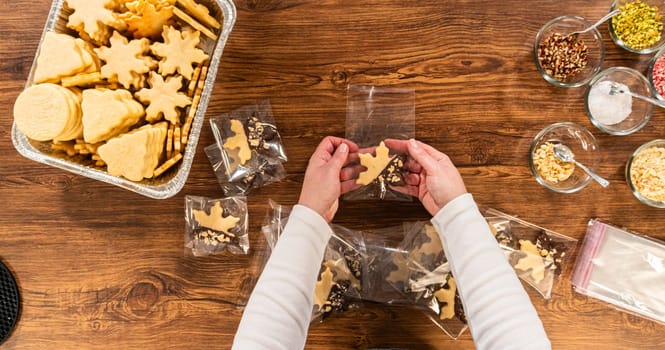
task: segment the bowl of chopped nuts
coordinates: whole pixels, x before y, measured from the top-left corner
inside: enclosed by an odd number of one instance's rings
[[[662,176],[665,171],[665,139],[658,139],[647,142],[636,149],[627,162],[625,174],[628,185],[635,197],[641,202],[647,205],[658,208],[665,208],[665,180]]]
[[[553,191],[561,193],[574,193],[586,187],[592,180],[590,176],[574,163],[561,161],[554,155],[554,145],[561,144],[568,146],[574,154],[577,161],[587,166],[591,170],[597,173],[601,158],[599,148],[595,138],[589,130],[578,124],[570,122],[560,122],[548,126],[539,132],[534,138],[531,144],[529,161],[531,170],[538,183]]]
[[[639,72],[629,67],[611,67],[600,72],[590,82],[584,98],[586,112],[590,120],[599,130],[612,135],[626,135],[636,132],[645,126],[651,118],[654,108],[652,104],[634,96],[638,95],[652,97],[652,89],[648,80]]]
[[[600,69],[604,61],[605,49],[601,34],[596,28],[583,33],[574,33],[589,28],[592,24],[583,18],[574,16],[561,16],[551,20],[542,27],[536,36],[533,49],[534,60],[537,68],[545,80],[559,87],[577,87],[586,84]]]
[[[650,54],[660,49],[665,43],[665,35],[663,23],[663,9],[665,9],[665,1],[647,0],[614,0],[610,10],[621,9],[621,12],[610,19],[609,24],[609,31],[612,38],[616,45],[630,52],[641,54]]]

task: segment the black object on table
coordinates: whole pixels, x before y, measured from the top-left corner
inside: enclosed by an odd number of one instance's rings
[[[18,287],[15,279],[10,270],[0,260],[0,345],[8,338],[16,324],[19,315],[20,305],[20,300]]]

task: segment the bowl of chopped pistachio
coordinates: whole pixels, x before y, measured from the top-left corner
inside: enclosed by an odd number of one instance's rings
[[[650,54],[662,48],[665,43],[665,35],[663,23],[663,10],[665,10],[665,1],[643,0],[614,0],[610,10],[621,9],[620,13],[611,18],[608,25],[611,36],[616,45],[630,52],[641,54]]]
[[[529,161],[531,171],[537,182],[546,188],[559,193],[574,193],[584,188],[592,182],[592,178],[588,174],[571,162],[565,162],[557,158],[554,153],[554,145],[563,144],[569,147],[574,154],[576,160],[590,169],[597,173],[600,164],[601,156],[598,145],[592,133],[581,125],[570,122],[561,122],[547,126],[536,135],[531,143]]]
[[[647,205],[658,208],[665,208],[665,178],[661,175],[665,173],[665,139],[657,139],[648,142],[642,145],[635,150],[627,162],[625,173],[627,183],[635,197],[641,202]]]
[[[535,63],[538,70],[546,81],[560,87],[578,87],[586,84],[600,69],[604,61],[605,49],[601,34],[596,28],[582,33],[575,33],[584,30],[593,25],[583,18],[575,16],[561,16],[551,20],[543,26],[537,34],[534,42],[533,53]]]

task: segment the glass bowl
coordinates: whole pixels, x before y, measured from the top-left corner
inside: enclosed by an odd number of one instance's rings
[[[655,97],[661,100],[665,100],[665,47],[659,50],[650,61],[647,72],[647,76],[652,90]],[[658,75],[659,82],[654,82],[654,75]],[[657,68],[656,64],[659,63]]]
[[[605,49],[601,34],[596,28],[585,33],[579,35],[577,39],[584,42],[588,49],[586,66],[579,72],[564,79],[558,79],[552,75],[548,71],[541,63],[539,56],[539,46],[543,43],[551,36],[557,33],[564,35],[583,29],[593,25],[583,18],[574,16],[561,16],[551,20],[543,26],[537,34],[534,42],[533,53],[535,63],[538,70],[546,81],[560,87],[577,87],[585,84],[599,71],[604,60]]]
[[[561,193],[574,193],[586,187],[593,179],[576,165],[571,175],[566,179],[562,181],[554,182],[549,181],[539,173],[534,162],[534,155],[541,146],[547,143],[557,144],[559,143],[564,144],[570,148],[574,154],[576,160],[585,165],[592,171],[597,172],[600,164],[600,153],[599,148],[594,136],[585,128],[578,124],[570,122],[560,122],[548,126],[539,132],[532,141],[529,154],[529,162],[531,171],[538,182],[543,186],[553,191]]]
[[[646,194],[644,187],[649,178],[659,180],[659,175],[665,167],[665,139],[655,139],[644,144],[635,150],[627,162],[625,173],[627,183],[633,194],[639,201],[647,205],[658,208],[665,208],[665,183],[662,179],[649,186],[651,189],[664,188],[660,193]],[[652,150],[642,155],[642,157],[638,157],[639,154],[653,148],[662,148],[662,150]],[[651,161],[646,162],[644,157],[651,158]],[[648,153],[652,157],[647,157]],[[646,174],[643,170],[647,170]]]
[[[661,30],[659,40],[650,46],[642,48],[636,48],[632,47],[618,37],[615,31],[615,25],[617,22],[617,18],[621,15],[616,15],[609,20],[608,23],[609,31],[612,38],[616,45],[630,52],[641,54],[650,54],[660,49],[665,43],[665,25]],[[663,11],[665,8],[665,0],[658,1],[656,0],[642,0],[639,2],[652,6],[657,6],[661,17],[664,15]],[[629,3],[635,3],[635,0],[614,0],[610,9],[610,12]]]
[[[636,132],[646,125],[653,113],[653,104],[626,94],[618,93],[610,95],[611,86],[615,83],[619,90],[635,93],[646,96],[652,96],[652,90],[648,80],[639,72],[631,68],[623,67],[611,67],[597,74],[592,80],[584,96],[586,113],[593,125],[603,132],[613,135],[626,135]]]

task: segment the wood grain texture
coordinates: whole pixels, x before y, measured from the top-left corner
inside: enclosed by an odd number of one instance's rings
[[[266,253],[259,230],[270,198],[288,205],[296,201],[309,155],[324,135],[345,135],[346,93],[348,84],[404,87],[416,90],[416,136],[451,155],[481,208],[496,208],[581,240],[589,218],[598,218],[665,240],[663,211],[641,205],[631,194],[623,176],[626,159],[639,144],[665,135],[664,111],[657,109],[651,122],[640,132],[626,137],[607,136],[593,127],[584,113],[583,88],[561,90],[545,82],[537,72],[532,59],[532,42],[539,27],[553,17],[570,13],[594,20],[607,12],[610,3],[582,1],[532,2],[521,0],[490,1],[390,0],[237,0],[238,18],[224,53],[207,116],[218,115],[259,99],[269,98],[290,159],[285,181],[250,194],[249,200],[252,253],[247,256],[219,256],[199,259],[183,256],[184,195],[223,196],[202,149],[214,140],[209,128],[204,128],[192,170],[185,187],[174,199],[154,200],[22,158],[13,148],[10,136],[13,102],[24,86],[50,5],[50,0],[1,0],[0,7],[0,196],[5,204],[0,212],[0,256],[16,274],[24,301],[19,325],[2,349],[194,349],[229,348],[249,292]],[[572,292],[565,273],[549,302],[529,291],[555,349],[665,349],[665,327]],[[366,304],[361,310],[337,315],[310,327],[307,349],[363,349],[375,347],[396,347],[414,349],[473,349],[473,342],[468,332],[454,342],[417,311]],[[593,184],[577,194],[563,195],[546,190],[533,179],[528,167],[529,142],[541,128],[558,121],[573,121],[588,127],[597,138],[604,155],[600,173],[613,182],[607,190]],[[343,202],[335,222],[353,229],[370,229],[397,225],[404,221],[425,220],[429,217],[418,203]],[[601,27],[607,51],[605,67],[625,65],[644,72],[650,57],[626,53],[612,43],[605,25]]]

